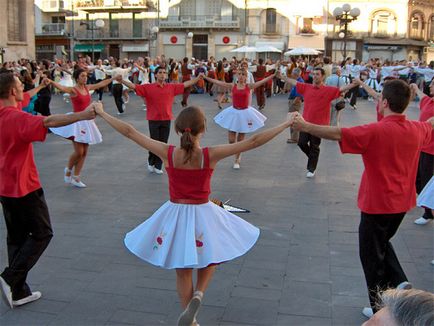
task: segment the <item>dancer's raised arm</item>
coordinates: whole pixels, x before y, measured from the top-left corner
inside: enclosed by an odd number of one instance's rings
[[[104,111],[102,103],[95,103],[95,108],[96,114],[106,121],[110,126],[123,135],[128,138],[132,140],[139,145],[159,156],[162,160],[167,161],[167,153],[169,145],[163,142],[158,141],[151,138],[141,133],[135,128],[130,124],[120,120],[112,116]]]
[[[257,82],[250,84],[249,83],[249,88],[251,89],[255,89],[260,86],[264,84],[275,77],[276,75],[276,73],[273,74]]]
[[[291,126],[293,122],[295,115],[294,113],[288,113],[286,121],[272,128],[266,130],[262,132],[256,134],[249,138],[242,141],[231,144],[220,145],[214,147],[210,147],[210,166],[213,167],[220,160],[229,156],[239,153],[247,151],[260,146],[266,143],[271,140],[287,128]]]
[[[228,83],[215,79],[210,78],[206,76],[202,77],[209,82],[210,82],[219,86],[224,87],[229,89],[233,87],[233,85],[232,83]]]

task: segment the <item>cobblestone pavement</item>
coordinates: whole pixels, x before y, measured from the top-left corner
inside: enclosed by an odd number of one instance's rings
[[[198,319],[201,325],[359,325],[365,320],[360,311],[368,302],[364,279],[358,256],[358,228],[359,212],[356,206],[356,196],[362,169],[361,157],[353,155],[341,155],[337,143],[323,140],[317,174],[314,179],[306,179],[306,158],[295,144],[286,144],[288,133],[284,133],[263,147],[243,154],[241,170],[232,170],[232,158],[224,160],[215,170],[212,196],[249,209],[251,213],[241,216],[261,229],[260,239],[253,249],[243,257],[219,266],[205,297]],[[174,325],[180,312],[176,291],[174,271],[159,269],[141,261],[127,251],[123,244],[124,234],[147,218],[168,198],[167,175],[148,174],[145,165],[147,153],[136,145],[113,131],[106,123],[97,119],[105,142],[91,147],[81,178],[89,188],[79,189],[63,184],[63,169],[72,148],[69,142],[50,133],[45,143],[35,143],[35,155],[50,211],[55,235],[48,248],[29,275],[29,282],[33,289],[42,291],[43,299],[12,311],[0,303],[0,325]],[[406,273],[415,287],[433,291],[433,225],[417,226],[412,221],[421,214],[421,209],[417,208],[408,213],[393,242]],[[215,124],[212,118],[220,110],[208,95],[191,95],[190,102],[204,107],[208,120],[208,129],[203,146],[227,142],[226,132]],[[375,121],[374,103],[361,100],[356,111],[348,109],[343,112],[342,125],[349,126]],[[149,133],[141,99],[132,95],[125,114],[120,119],[131,123],[144,133]],[[269,97],[264,113],[268,118],[266,126],[274,126],[285,117],[287,109],[286,95]],[[6,266],[6,230],[1,217],[0,267]],[[58,95],[53,97],[52,113],[69,112],[70,106]],[[113,99],[106,93],[103,100],[109,113],[115,114]],[[418,117],[418,106],[413,102],[408,113],[413,119]],[[172,130],[170,142],[178,144],[177,136]],[[174,107],[175,114],[180,111],[179,96]]]

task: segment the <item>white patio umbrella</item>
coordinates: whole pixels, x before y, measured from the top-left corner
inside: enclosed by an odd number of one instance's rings
[[[256,52],[276,52],[281,53],[282,51],[277,48],[273,46],[267,45],[263,45],[265,46],[260,46],[256,47]]]
[[[257,48],[248,46],[244,45],[246,46],[242,46],[238,48],[232,50],[229,52],[239,53],[256,52],[256,49]]]
[[[322,53],[323,52],[314,49],[312,48],[298,47],[284,53],[284,55],[288,56],[305,55],[318,55]]]

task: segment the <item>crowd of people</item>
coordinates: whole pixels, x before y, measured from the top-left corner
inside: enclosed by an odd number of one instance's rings
[[[414,223],[425,224],[434,218],[434,61],[428,66],[411,62],[381,62],[375,58],[363,63],[351,58],[335,64],[328,58],[293,58],[287,61],[222,59],[202,61],[186,58],[179,61],[163,57],[116,60],[112,57],[91,63],[89,57],[81,56],[75,63],[63,60],[34,62],[26,60],[3,64],[0,73],[0,196],[6,222],[9,264],[1,274],[0,281],[5,299],[11,308],[32,302],[42,297],[40,291],[32,292],[26,282],[27,274],[48,245],[52,235],[50,219],[33,158],[32,141],[44,141],[48,131],[72,141],[73,150],[64,169],[64,182],[79,188],[87,187],[80,177],[89,145],[102,142],[102,136],[93,119],[98,115],[115,130],[149,151],[147,171],[161,175],[167,170],[170,199],[148,219],[127,234],[124,241],[127,248],[138,257],[156,266],[176,270],[177,288],[183,310],[178,321],[178,325],[198,325],[197,316],[206,289],[218,265],[245,254],[257,242],[260,232],[258,228],[209,201],[211,176],[218,161],[231,156],[235,157],[233,169],[240,169],[241,153],[263,145],[289,128],[288,143],[296,143],[307,157],[307,178],[315,178],[322,138],[338,141],[342,153],[358,154],[362,156],[365,168],[359,189],[358,206],[360,210],[359,243],[360,257],[367,285],[370,307],[363,308],[363,315],[373,318],[371,324],[382,318],[393,318],[398,325],[399,308],[392,310],[391,292],[385,292],[383,299],[386,309],[378,306],[378,295],[389,288],[397,289],[395,299],[410,300],[413,295],[424,298],[415,309],[425,309],[433,295],[414,291],[390,243],[406,213],[416,205],[416,193],[420,193],[417,204],[425,209],[424,214]],[[219,112],[213,120],[228,132],[228,144],[202,148],[200,142],[206,131],[206,120],[202,109],[189,103],[190,92],[215,94]],[[106,112],[101,101],[106,88],[111,92],[119,115],[125,114],[130,89],[142,97],[149,127],[149,136],[139,132],[133,126]],[[339,114],[347,106],[356,110],[358,96],[373,101],[378,120],[366,125],[347,128],[340,128]],[[278,94],[288,97],[288,117],[278,125],[245,138],[245,134],[257,131],[264,126],[266,98]],[[71,102],[73,110],[70,114],[52,115],[49,105],[51,94],[57,90],[63,93],[66,102]],[[180,137],[180,146],[167,145],[173,117],[172,107],[176,95],[182,95],[182,110],[174,122],[175,131]],[[420,122],[406,119],[405,111],[411,100],[418,100],[420,105]],[[424,317],[430,325],[434,320],[432,308]],[[96,91],[99,102],[92,102],[91,91]],[[193,269],[197,269],[197,283],[193,283]],[[256,109],[252,103],[253,93],[256,98]],[[29,213],[29,206],[38,208]],[[223,104],[233,102],[224,109]]]

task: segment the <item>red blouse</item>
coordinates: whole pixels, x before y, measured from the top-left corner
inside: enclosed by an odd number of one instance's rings
[[[250,92],[250,88],[246,85],[244,89],[238,89],[237,85],[234,85],[232,89],[233,105],[234,109],[247,109],[249,105]]]
[[[202,168],[198,169],[187,169],[175,168],[173,165],[173,155],[175,146],[171,145],[170,144],[168,152],[168,166],[166,169],[169,180],[169,192],[171,201],[184,200],[207,201],[211,190],[210,184],[212,175],[214,170],[209,167],[209,155],[208,148],[202,148],[203,160]]]
[[[70,97],[74,112],[80,112],[85,110],[91,103],[91,97],[87,88],[88,87],[85,87],[86,91],[86,95],[81,94],[79,90],[75,87],[76,95],[77,96],[72,96]]]

